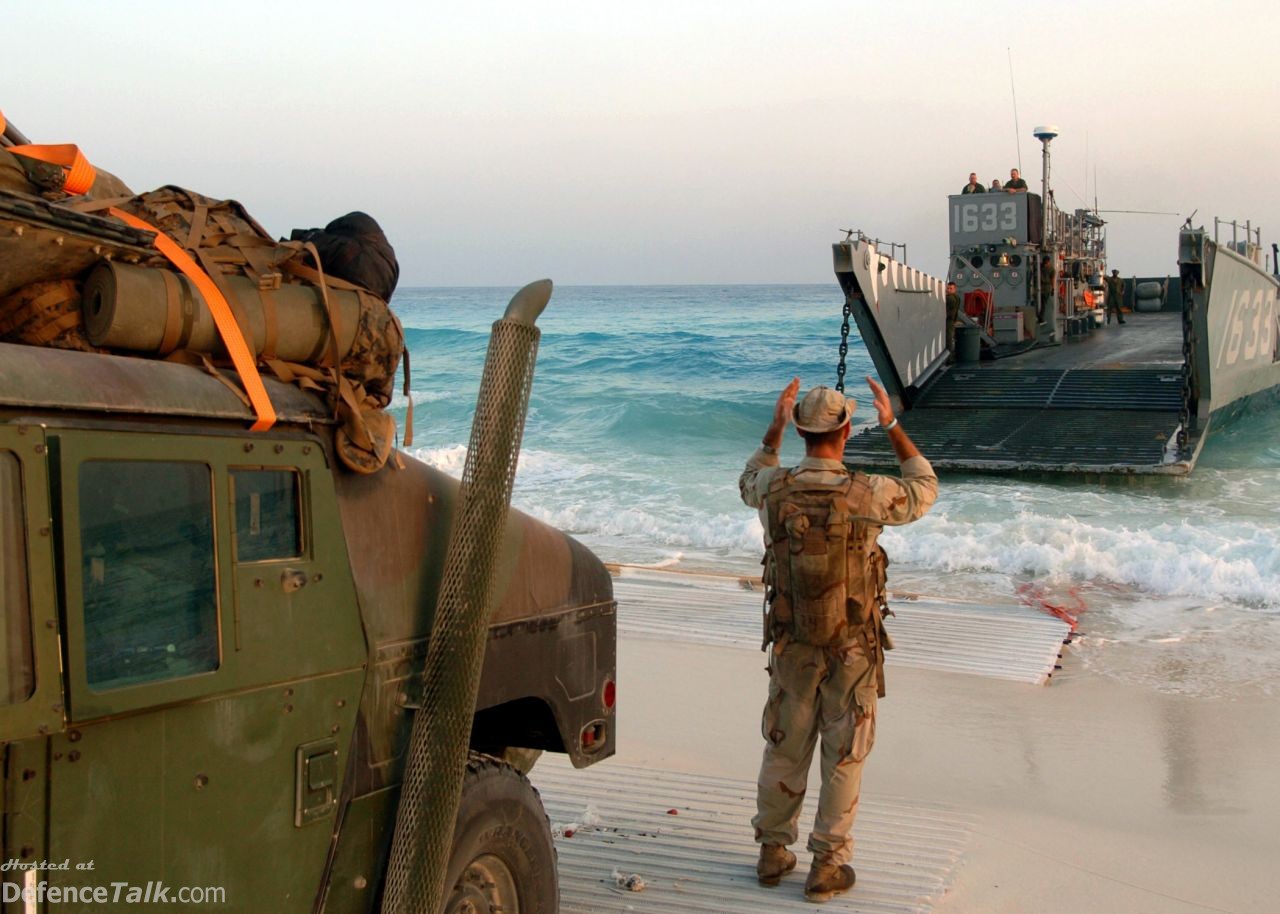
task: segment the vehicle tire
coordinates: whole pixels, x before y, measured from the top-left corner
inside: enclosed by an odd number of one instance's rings
[[[507,763],[473,753],[469,758],[457,818],[445,885],[449,886],[442,911],[447,914],[554,914],[558,913],[558,882],[555,850],[548,821],[538,793],[526,778]]]

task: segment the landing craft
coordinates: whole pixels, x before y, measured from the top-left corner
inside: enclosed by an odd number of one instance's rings
[[[1158,281],[1126,281],[1125,300],[1132,311],[1125,327],[1105,325],[1106,222],[1097,211],[1059,209],[1050,186],[1050,146],[1057,128],[1041,126],[1034,131],[1044,150],[1041,193],[956,194],[948,198],[950,256],[945,280],[919,271],[896,259],[897,247],[855,232],[833,246],[835,271],[845,296],[845,336],[852,316],[884,385],[915,439],[938,469],[1004,473],[1022,471],[1073,474],[1190,474],[1210,431],[1229,418],[1280,393],[1279,275],[1265,268],[1260,228],[1215,220],[1212,232],[1186,221],[1178,236],[1178,274]],[[882,434],[870,427],[851,436],[844,458],[853,465],[892,468],[897,461]],[[955,282],[964,304],[957,336],[957,361],[949,366],[945,322],[945,281]]]

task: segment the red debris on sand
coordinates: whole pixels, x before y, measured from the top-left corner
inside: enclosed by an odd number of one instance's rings
[[[680,814],[676,808],[672,808],[667,810],[667,814],[674,816]]]
[[[1079,615],[1087,610],[1087,605],[1079,593],[1079,587],[1074,585],[1067,589],[1065,600],[1049,594],[1046,586],[1033,582],[1026,582],[1017,586],[1016,593],[1024,604],[1041,610],[1067,623],[1072,632],[1077,631]]]
[[[563,837],[567,838],[571,838],[575,834],[575,830],[571,828],[566,828],[563,832]]]

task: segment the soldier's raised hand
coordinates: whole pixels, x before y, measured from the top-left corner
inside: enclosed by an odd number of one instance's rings
[[[794,377],[784,389],[779,396],[775,406],[774,425],[783,429],[791,419],[794,405],[797,398],[800,382],[799,377]]]
[[[877,412],[880,425],[885,426],[890,424],[895,417],[892,405],[884,388],[870,376],[865,376],[873,396],[873,404]]]

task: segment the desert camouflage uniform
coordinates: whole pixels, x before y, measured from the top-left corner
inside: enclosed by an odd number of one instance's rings
[[[880,690],[875,661],[856,640],[836,648],[821,648],[795,642],[784,636],[772,645],[769,664],[770,686],[761,726],[766,743],[758,781],[757,814],[753,820],[757,843],[789,845],[797,841],[799,817],[814,749],[821,737],[821,794],[807,849],[834,864],[849,863],[853,854],[852,830],[859,800],[863,764],[874,743],[876,706]],[[928,461],[919,455],[902,463],[902,479],[875,474],[868,477],[873,490],[868,549],[872,554],[882,525],[904,525],[924,516],[937,497],[937,480]],[[764,497],[779,470],[777,456],[759,449],[749,460],[739,482],[743,502],[759,509],[767,541],[769,533]],[[814,474],[814,482],[839,483],[845,471],[841,461],[806,457],[796,467],[797,472]]]

